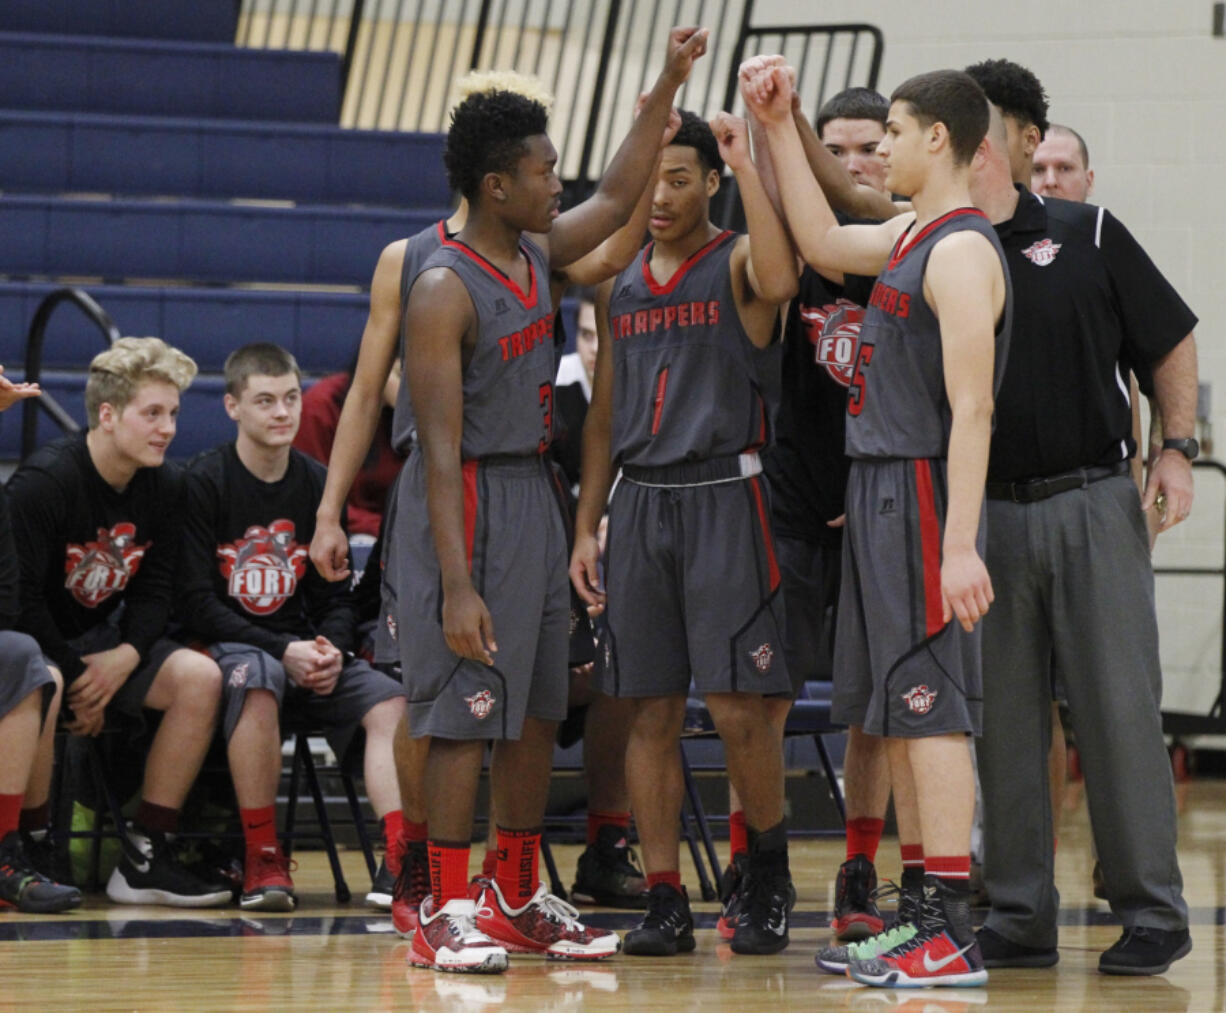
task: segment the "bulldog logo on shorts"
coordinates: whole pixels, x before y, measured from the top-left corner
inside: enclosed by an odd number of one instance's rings
[[[930,690],[926,685],[922,684],[914,687],[902,695],[902,697],[912,712],[919,715],[929,714],[938,691]]]
[[[231,671],[228,682],[231,688],[237,689],[243,687],[247,680],[249,663],[245,662],[238,665]]]
[[[491,692],[487,688],[471,696],[464,698],[473,716],[479,720],[484,720],[490,715],[496,701]]]
[[[394,642],[398,640],[398,624],[393,615],[389,613],[385,616],[386,623],[386,627],[391,638]]]
[[[298,583],[305,575],[308,547],[296,543],[294,521],[279,518],[265,527],[258,525],[248,527],[243,537],[228,545],[218,545],[219,572],[228,582],[228,593],[249,613],[260,616],[272,615],[296,592]]]
[[[758,671],[763,674],[767,673],[770,669],[773,659],[773,651],[770,643],[764,643],[754,650],[748,653]]]

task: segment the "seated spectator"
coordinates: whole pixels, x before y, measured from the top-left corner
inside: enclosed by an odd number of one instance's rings
[[[10,907],[24,913],[55,913],[81,905],[80,891],[54,882],[49,871],[48,802],[52,768],[54,731],[61,701],[62,678],[57,670],[47,665],[35,640],[13,630],[20,618],[18,591],[19,574],[7,499],[0,489],[0,908]],[[0,412],[19,400],[41,394],[36,384],[15,384],[3,376],[0,366]]]
[[[551,453],[561,467],[573,495],[577,495],[581,460],[582,430],[591,396],[598,338],[596,329],[594,289],[584,288],[579,291],[579,304],[577,318],[576,351],[562,356],[555,381],[555,430]]]
[[[281,772],[281,711],[325,732],[337,756],[343,760],[360,728],[365,730],[366,789],[391,841],[399,838],[399,826],[388,826],[401,811],[392,750],[392,735],[405,709],[402,686],[353,656],[356,618],[348,583],[328,584],[308,564],[307,552],[326,475],[324,467],[292,447],[302,408],[299,370],[293,356],[275,344],[250,344],[232,353],[225,364],[227,414],[237,423],[237,439],[200,454],[188,467],[185,534],[181,559],[183,620],[192,634],[208,645],[223,674],[223,725],[246,844],[242,908],[289,911],[297,905],[290,870],[276,837],[275,798]],[[390,906],[392,882],[385,864],[369,900]]]
[[[398,476],[404,459],[392,447],[392,418],[401,383],[400,360],[396,359],[382,389],[381,409],[374,438],[353,484],[346,502],[348,529],[350,536],[360,534],[375,538],[378,534],[388,492]],[[353,366],[346,372],[324,377],[309,387],[302,396],[300,425],[292,446],[327,466],[329,461],[343,405],[353,379]]]
[[[229,885],[205,882],[184,868],[170,846],[184,800],[202,764],[213,733],[220,696],[220,673],[214,661],[163,636],[169,615],[181,509],[182,472],[163,460],[176,431],[180,395],[197,372],[194,361],[157,338],[122,338],[91,362],[85,393],[89,432],[56,439],[29,456],[9,481],[13,533],[20,568],[21,628],[35,638],[43,654],[63,673],[71,734],[95,736],[121,716],[143,727],[146,709],[163,712],[146,761],[139,808],[122,837],[122,856],[107,885],[107,895],[116,902],[190,907],[225,905],[231,898]]]

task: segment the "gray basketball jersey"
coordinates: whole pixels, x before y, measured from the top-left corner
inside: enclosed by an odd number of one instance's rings
[[[987,218],[974,208],[957,208],[925,226],[903,252],[898,251],[910,234],[910,228],[898,239],[887,265],[874,284],[862,326],[856,362],[848,393],[846,451],[851,458],[943,458],[947,454],[952,415],[946,395],[940,325],[922,292],[927,261],[937,242],[952,233],[964,230],[978,231],[990,241],[1000,257],[1006,288],[1005,308],[995,335],[993,394],[999,390],[1006,362],[1011,327],[1013,298],[1010,276],[998,238]]]
[[[400,303],[399,354],[402,367],[402,380],[394,409],[392,428],[392,447],[403,456],[407,456],[415,436],[415,422],[408,383],[403,378],[403,370],[406,347],[406,336],[404,326],[404,312],[411,287],[426,260],[440,247],[446,237],[445,220],[433,224],[407,240],[400,281]]]
[[[466,461],[496,455],[527,455],[543,453],[551,441],[555,363],[553,344],[554,318],[550,295],[548,266],[543,252],[533,241],[522,239],[520,249],[528,259],[531,281],[527,292],[472,248],[455,239],[442,238],[438,249],[422,264],[421,272],[441,267],[452,270],[466,287],[476,314],[478,336],[463,375],[463,427],[460,452]]]
[[[613,459],[624,465],[661,466],[739,454],[760,449],[770,442],[773,416],[778,400],[779,343],[762,350],[752,344],[741,323],[732,288],[728,262],[738,235],[726,230],[691,256],[665,283],[658,283],[650,272],[651,243],[615,280],[610,307],[610,332],[613,339],[614,385],[612,444]]]

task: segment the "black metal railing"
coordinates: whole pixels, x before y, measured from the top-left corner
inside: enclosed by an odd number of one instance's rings
[[[666,30],[675,24],[700,24],[711,28],[711,48],[678,96],[678,103],[707,117],[724,108],[739,110],[735,73],[743,57],[769,51],[784,53],[798,69],[798,90],[811,113],[833,92],[855,83],[876,87],[885,42],[879,29],[867,24],[755,26],[753,0],[591,0],[585,4],[558,0],[242,0],[237,42],[250,47],[330,49],[341,55],[343,76],[342,125],[372,129],[442,131],[454,97],[454,78],[472,69],[509,69],[538,76],[555,97],[550,126],[564,178],[582,183],[596,179],[628,126],[637,95],[649,86],[661,64]]]
[[[31,322],[27,337],[24,380],[35,384],[40,380],[42,369],[42,356],[47,324],[53,312],[63,303],[70,303],[78,307],[100,331],[107,347],[120,338],[121,332],[112,319],[92,297],[79,288],[60,288],[48,294],[38,306]],[[21,449],[23,459],[37,447],[38,412],[43,410],[64,432],[73,433],[80,431],[80,426],[48,391],[44,391],[40,397],[27,400],[23,403]]]

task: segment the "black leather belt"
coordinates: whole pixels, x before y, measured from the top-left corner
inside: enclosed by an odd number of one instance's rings
[[[1017,482],[987,482],[985,491],[988,499],[1008,500],[1022,505],[1041,501],[1061,493],[1085,487],[1100,480],[1127,474],[1129,470],[1129,462],[1122,461],[1112,465],[1083,468],[1053,476]]]

